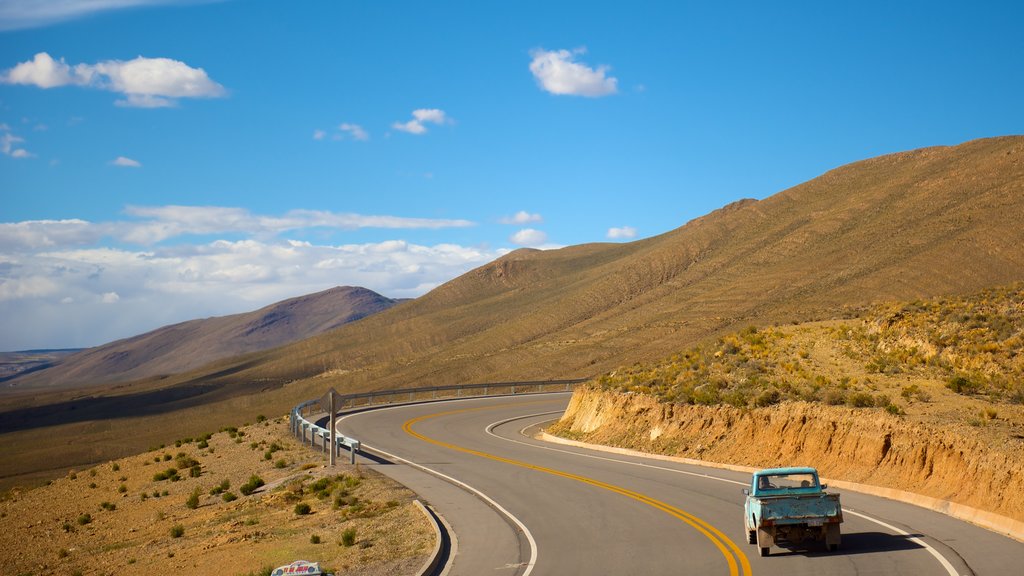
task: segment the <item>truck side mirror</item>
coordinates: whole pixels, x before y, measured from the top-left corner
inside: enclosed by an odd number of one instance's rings
[[[744,494],[749,496],[750,494],[750,490],[747,488],[743,488],[742,491]]]
[[[821,489],[823,490],[827,489],[828,485],[826,484],[821,484]]]

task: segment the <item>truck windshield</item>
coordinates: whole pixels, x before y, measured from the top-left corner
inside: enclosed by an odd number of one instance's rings
[[[802,488],[814,488],[818,486],[813,474],[805,473],[798,474],[776,475],[770,475],[760,476],[758,480],[758,489],[763,490]]]

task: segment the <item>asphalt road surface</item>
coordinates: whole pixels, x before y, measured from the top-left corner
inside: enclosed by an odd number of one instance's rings
[[[1024,575],[1024,543],[922,508],[848,491],[841,492],[845,516],[840,551],[829,554],[822,543],[790,548],[772,547],[771,557],[759,557],[756,546],[746,543],[742,524],[743,488],[749,480],[748,474],[614,454],[547,443],[531,437],[539,427],[560,416],[570,397],[565,393],[448,401],[393,407],[351,414],[339,420],[339,432],[357,438],[383,458],[359,460],[407,485],[438,510],[456,533],[455,555],[450,574],[467,576],[634,575],[907,575]],[[801,462],[779,462],[783,465],[814,465]]]

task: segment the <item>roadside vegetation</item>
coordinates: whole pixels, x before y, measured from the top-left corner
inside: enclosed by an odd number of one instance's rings
[[[412,502],[414,494],[377,473],[345,464],[329,470],[324,464],[324,455],[289,436],[287,420],[259,418],[255,424],[178,440],[171,446],[155,446],[148,452],[82,470],[74,470],[38,489],[12,489],[0,495],[0,556],[15,574],[42,574],[181,573],[196,565],[229,566],[228,575],[269,573],[268,567],[286,564],[300,558],[318,561],[324,566],[345,572],[374,573],[407,573],[419,565],[434,543],[429,524]]]
[[[900,416],[908,404],[931,401],[937,386],[957,394],[993,403],[1024,405],[1024,285],[1018,284],[966,296],[875,306],[848,320],[764,328],[752,327],[720,338],[712,344],[689,348],[662,362],[621,369],[597,378],[597,384],[604,389],[652,395],[665,402],[707,405],[726,404],[741,408],[763,407],[786,401],[804,401],[863,408],[878,407]],[[993,419],[993,409],[979,411],[979,417]]]

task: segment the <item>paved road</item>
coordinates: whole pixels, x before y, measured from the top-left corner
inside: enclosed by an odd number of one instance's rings
[[[741,489],[749,477],[745,474],[548,444],[531,438],[537,427],[557,417],[568,403],[568,393],[441,402],[388,408],[349,415],[338,424],[339,432],[361,439],[365,445],[388,453],[393,464],[362,460],[417,492],[450,522],[458,540],[452,575],[540,576],[574,574],[621,575],[899,575],[985,575],[1024,574],[1024,544],[925,509],[852,492],[842,492],[845,517],[841,550],[830,554],[820,545],[790,549],[773,548],[771,557],[759,557],[755,546],[744,543]],[[461,488],[427,473],[400,458],[465,484]]]

